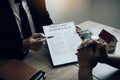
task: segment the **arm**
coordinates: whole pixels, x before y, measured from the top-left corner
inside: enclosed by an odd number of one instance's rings
[[[81,80],[93,80],[92,75],[92,69],[91,69],[88,67],[81,67],[78,72],[78,79]]]
[[[79,70],[78,75],[79,80],[93,80],[92,76],[92,72],[93,68],[97,65],[98,61],[99,52],[99,48],[97,46],[95,51],[94,49],[93,51],[93,46],[91,47],[92,46],[88,46],[86,45],[92,43],[87,40],[86,41],[82,41],[84,42],[79,46],[77,50],[78,50],[77,56],[78,58],[79,68],[80,66]]]
[[[107,59],[103,62],[101,63],[105,63],[113,67],[120,69],[120,55],[108,54],[107,55]]]
[[[34,12],[35,15],[36,15],[36,18],[38,18],[38,21],[40,17],[42,21],[44,22],[43,25],[50,25],[50,24],[53,24],[53,21],[51,19],[48,11],[47,11],[47,9],[46,9],[46,1],[45,0],[28,0],[29,6],[32,6],[30,7],[32,9],[32,14]],[[38,22],[39,22],[39,21]]]
[[[99,43],[97,44],[101,46],[100,50],[100,55],[99,62],[104,63],[116,68],[120,69],[120,55],[113,54],[107,53],[105,47],[106,46],[105,44],[102,48],[101,44],[102,46],[102,43],[98,42]]]

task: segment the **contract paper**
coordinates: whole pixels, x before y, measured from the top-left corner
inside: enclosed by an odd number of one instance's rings
[[[53,66],[57,66],[69,63],[76,62],[77,62],[77,56],[75,54],[77,53],[77,49],[79,45],[80,45],[82,41],[78,34],[76,33],[76,29],[74,23],[75,22],[66,22],[68,23],[64,23],[55,25],[43,26],[43,28],[45,35],[47,39],[48,49],[49,47],[50,55],[52,60]]]

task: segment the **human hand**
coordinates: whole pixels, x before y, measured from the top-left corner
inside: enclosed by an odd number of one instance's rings
[[[96,65],[98,62],[100,54],[100,51],[99,46],[98,46],[96,41],[91,39],[89,40],[84,40],[80,46],[78,47],[77,51],[78,51],[77,55],[78,59],[78,64],[79,62],[80,67],[87,67],[91,69],[93,69]]]
[[[92,76],[92,72],[93,68],[97,65],[98,61],[100,61],[104,59],[103,56],[104,58],[104,54],[106,54],[105,45],[104,43],[91,39],[88,40],[87,38],[87,40],[85,39],[82,44],[78,47],[77,51],[79,52],[77,54],[79,66],[80,68],[78,74],[78,79],[81,80],[93,80]]]
[[[42,33],[36,33],[34,34],[28,38],[24,40],[23,41],[23,46],[30,49],[37,51],[41,49],[43,46],[44,44],[45,46],[45,42],[46,38],[44,34]],[[37,38],[41,38],[41,40],[37,40]]]
[[[81,29],[80,27],[76,26],[76,31],[80,37],[82,36]]]
[[[106,50],[106,43],[100,42],[98,42],[98,47],[99,45],[100,51],[99,62],[104,63],[107,61],[108,55],[108,54]]]
[[[99,57],[98,60],[99,62],[104,63],[107,61],[108,55],[105,47],[106,47],[106,43],[96,40],[93,39],[88,40],[88,42],[86,41],[86,45],[85,46],[83,45],[83,47],[89,47],[89,46],[94,46],[93,48],[93,51],[95,51],[95,47],[94,44],[96,44],[96,47],[98,47],[99,48]],[[87,43],[88,43],[88,44]]]

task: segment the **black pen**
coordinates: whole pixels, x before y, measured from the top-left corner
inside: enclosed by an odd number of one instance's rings
[[[48,38],[53,38],[55,36],[49,36],[46,38],[50,39]]]
[[[35,40],[40,41],[44,38],[40,37],[39,37]],[[47,39],[55,37],[53,36],[49,36],[45,38],[47,38]]]

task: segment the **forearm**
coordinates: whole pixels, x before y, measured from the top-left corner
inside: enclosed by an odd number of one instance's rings
[[[81,80],[93,80],[92,75],[92,69],[88,68],[90,67],[87,68],[83,67],[85,68],[80,68],[78,74],[78,79]]]
[[[114,67],[120,69],[120,55],[108,54],[107,61],[106,59],[105,63]]]

